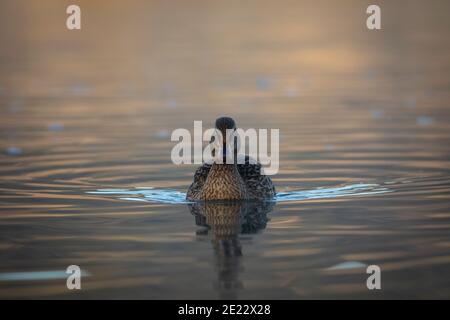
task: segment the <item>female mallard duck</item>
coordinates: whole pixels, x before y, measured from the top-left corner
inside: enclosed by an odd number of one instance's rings
[[[250,157],[245,156],[245,163],[241,164],[237,164],[237,156],[232,164],[214,162],[211,164],[205,163],[196,170],[193,183],[189,187],[186,198],[189,200],[261,200],[273,198],[276,194],[274,185],[268,176],[261,174],[261,163],[250,161]],[[226,117],[221,117],[216,120],[215,126],[222,134],[224,138],[223,145],[226,151],[226,129],[236,130],[235,122],[232,118]]]

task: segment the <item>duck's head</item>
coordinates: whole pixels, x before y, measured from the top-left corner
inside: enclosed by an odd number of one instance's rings
[[[222,143],[223,143],[222,147],[222,151],[224,163],[225,163],[226,159],[227,151],[227,142],[228,144],[227,137],[227,130],[236,130],[236,124],[234,120],[230,117],[229,117],[223,116],[225,117],[220,117],[216,119],[215,126],[215,128],[221,132],[222,136]],[[235,145],[236,147],[236,142]]]
[[[236,129],[236,125],[234,119],[230,118],[232,117],[227,117],[223,116],[225,117],[220,117],[216,119],[215,126],[215,127],[221,131],[224,136],[226,135],[226,130],[229,129]]]

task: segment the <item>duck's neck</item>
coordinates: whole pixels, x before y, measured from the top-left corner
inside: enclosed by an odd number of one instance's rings
[[[240,175],[236,164],[218,164],[214,163],[211,168],[204,185],[202,189],[201,198],[205,200],[240,200],[247,199],[247,192],[245,183]]]

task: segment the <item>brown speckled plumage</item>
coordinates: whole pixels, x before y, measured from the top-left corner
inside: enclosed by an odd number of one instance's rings
[[[216,164],[218,163],[209,164],[205,163],[196,170],[193,183],[189,187],[186,198],[189,200],[256,200],[271,199],[276,195],[275,188],[271,180],[268,176],[261,174],[261,165],[254,161],[250,161],[250,157],[245,156],[245,163],[241,164]],[[225,131],[225,129],[234,128],[234,120],[225,117],[219,118],[216,122],[216,128]]]

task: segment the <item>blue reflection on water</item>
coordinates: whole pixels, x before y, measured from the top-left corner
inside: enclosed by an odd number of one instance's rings
[[[86,192],[90,194],[107,195],[120,196],[119,199],[124,200],[137,201],[152,202],[167,203],[171,204],[184,203],[191,203],[186,200],[186,193],[182,192],[172,189],[156,189],[152,187],[141,187],[143,188],[125,189],[99,189],[95,191]]]
[[[330,188],[320,188],[309,190],[305,190],[278,192],[276,197],[273,201],[280,202],[305,200],[334,198],[348,196],[353,196],[372,195],[391,192],[388,188],[375,184],[354,184],[345,186]],[[186,193],[171,189],[156,189],[152,187],[143,187],[131,189],[99,189],[95,191],[89,191],[88,194],[119,196],[118,198],[122,200],[146,202],[152,202],[172,204],[176,204],[191,203],[186,198]]]
[[[0,281],[21,281],[42,280],[65,279],[70,275],[64,270],[51,270],[47,271],[42,271],[22,272],[0,273]],[[89,276],[88,272],[81,270],[81,276]]]
[[[367,265],[364,263],[357,261],[346,261],[348,262],[343,262],[335,265],[327,269],[328,270],[345,270],[354,269],[365,268]]]
[[[310,190],[291,191],[285,192],[277,192],[276,202],[289,201],[293,201],[315,199],[322,199],[342,197],[347,196],[351,196],[372,195],[376,194],[392,192],[392,190],[390,190],[377,184],[354,184],[340,187],[328,188],[321,188]]]

